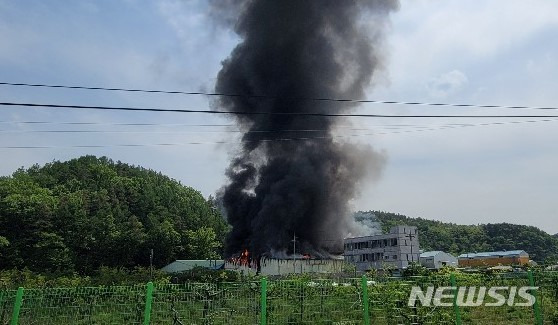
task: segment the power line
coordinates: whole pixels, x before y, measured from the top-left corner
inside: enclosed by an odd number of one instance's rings
[[[231,130],[208,130],[186,131],[181,130],[177,131],[148,131],[108,130],[0,130],[0,133],[79,133],[95,133],[132,134],[138,133],[155,134],[184,134],[207,133],[238,133],[242,134],[263,133],[287,133],[291,132],[310,133],[328,132],[331,130],[312,130],[308,129],[306,130],[303,129],[299,130],[255,130],[251,131]],[[358,129],[361,130],[374,130],[372,129]]]
[[[0,124],[20,124],[43,125],[97,125],[120,126],[175,126],[198,127],[228,127],[235,126],[235,124],[195,124],[173,123],[118,123],[96,122],[76,122],[68,121],[64,122],[58,121],[17,121],[13,120],[11,121],[0,121]]]
[[[13,124],[46,125],[76,125],[83,126],[81,125],[91,126],[89,125],[98,126],[137,126],[141,127],[148,126],[159,126],[172,127],[176,126],[185,127],[234,127],[238,125],[234,124],[198,124],[176,123],[120,123],[98,122],[84,122],[62,121],[25,121],[9,120],[11,121],[3,120],[5,121],[0,120],[0,124]],[[359,128],[352,125],[335,125],[335,128],[354,130],[372,130],[370,127],[379,128],[391,128],[410,127],[423,128],[433,126],[429,124],[425,125],[415,124],[374,124],[367,128]],[[463,125],[463,123],[446,123],[442,125]]]
[[[86,122],[64,121],[34,121],[0,120],[0,124],[25,125],[61,125],[94,126],[123,126],[146,127],[220,127],[235,127],[235,124],[200,124],[178,123],[121,123],[99,122]],[[456,123],[446,123],[437,125],[427,124],[378,124],[368,125],[368,127],[356,127],[353,125],[335,125],[334,129],[357,131],[384,129],[419,128],[429,128],[433,126],[454,126],[468,125],[470,124]],[[245,131],[248,132],[308,132],[327,131],[324,129],[305,130],[303,129],[294,129],[292,130],[259,130]],[[10,132],[13,130],[0,130],[0,132]],[[240,130],[233,130],[232,132],[240,132]],[[96,131],[82,131],[85,132],[98,132]],[[53,133],[58,131],[49,131]],[[33,130],[28,132],[34,132]],[[130,131],[131,133],[136,131]]]
[[[283,133],[296,132],[304,133],[333,132],[333,130],[323,129],[276,129],[274,130],[250,130],[246,131],[240,130],[176,130],[172,131],[136,130],[0,130],[0,133],[86,133],[90,133],[133,134],[140,133],[151,134],[184,134],[207,133],[239,133],[243,134],[260,133]],[[513,124],[530,123],[558,121],[558,119],[545,119],[543,120],[511,121],[503,122],[497,122],[473,124],[458,124],[418,125],[386,126],[378,126],[371,128],[350,128],[344,129],[350,131],[372,131],[384,129],[391,130],[415,130],[419,129],[430,130],[436,130],[475,126],[483,126],[496,125]],[[368,135],[373,135],[378,133],[372,133]]]
[[[181,91],[154,90],[142,89],[120,88],[98,87],[41,84],[21,83],[0,82],[0,85],[34,87],[50,88],[73,89],[90,90],[113,91],[143,93],[178,94],[183,95],[198,95],[218,97],[236,97],[262,99],[282,99],[304,101],[334,102],[341,103],[381,104],[396,105],[430,106],[445,107],[476,108],[490,108],[515,109],[557,110],[558,107],[546,107],[528,106],[514,105],[510,106],[502,105],[457,104],[453,103],[433,103],[405,101],[394,101],[344,98],[314,97],[295,97],[273,96],[258,94],[254,95],[211,92],[205,92],[199,91],[195,92]]]
[[[138,133],[161,134],[178,134],[183,133],[187,134],[194,133],[243,133],[241,134],[250,133],[265,133],[300,132],[329,132],[329,130],[321,129],[323,130],[315,129],[316,130],[308,129],[301,129],[299,130],[253,130],[249,131],[233,130],[203,130],[187,131],[183,130],[173,131],[150,131],[108,130],[0,130],[1,133],[117,133]],[[372,130],[371,128],[366,130]]]
[[[398,115],[376,114],[356,114],[342,113],[338,114],[322,113],[300,112],[287,112],[235,111],[219,111],[209,110],[187,109],[171,109],[149,108],[125,107],[99,106],[75,105],[48,104],[26,103],[0,102],[0,106],[42,107],[45,108],[65,108],[82,109],[105,110],[131,111],[154,112],[189,113],[239,115],[258,115],[312,117],[350,117],[373,118],[558,118],[558,115]]]
[[[547,119],[543,120],[513,121],[472,124],[457,124],[444,126],[437,128],[408,130],[400,131],[371,133],[363,134],[341,135],[334,135],[315,137],[301,137],[248,140],[242,142],[265,142],[288,141],[330,140],[337,138],[347,138],[365,136],[385,135],[432,131],[448,129],[482,126],[527,123],[532,123],[558,121],[557,119]],[[123,147],[145,147],[168,146],[200,145],[207,144],[213,145],[220,144],[232,144],[237,142],[225,141],[212,141],[210,142],[194,142],[172,143],[140,144],[124,144],[102,145],[80,145],[58,146],[0,146],[0,149],[45,149],[68,148],[100,148]]]
[[[240,133],[244,134],[249,133],[277,133],[300,132],[333,132],[336,130],[328,129],[284,129],[262,130],[226,130],[174,130],[170,131],[148,130],[51,130],[38,130],[0,129],[0,133],[151,133],[156,134],[197,133]],[[395,130],[393,129],[424,128],[430,128],[436,126],[453,126],[470,125],[468,124],[440,124],[436,125],[386,125],[384,126],[380,125],[372,127],[362,128],[364,127],[351,127],[341,128],[342,131],[369,131],[382,129]],[[165,124],[153,124],[153,126],[162,126]]]

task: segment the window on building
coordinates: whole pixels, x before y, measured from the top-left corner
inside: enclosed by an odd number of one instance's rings
[[[393,255],[393,259],[396,260],[397,259],[397,255]]]

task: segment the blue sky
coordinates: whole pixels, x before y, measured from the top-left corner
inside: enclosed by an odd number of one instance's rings
[[[206,0],[118,1],[0,1],[0,81],[193,91],[211,90],[221,63],[239,40],[233,32],[210,23]],[[376,209],[464,224],[507,222],[538,226],[551,233],[558,233],[558,204],[555,198],[558,178],[558,121],[446,128],[447,123],[495,123],[503,119],[473,120],[422,120],[398,118],[386,120],[356,120],[355,125],[373,129],[376,134],[351,137],[351,141],[370,144],[387,155],[387,163],[379,179],[369,180],[353,203],[354,208],[362,210]],[[385,40],[382,65],[367,92],[369,99],[412,101],[537,106],[558,106],[558,43],[554,41],[558,31],[558,2],[552,0],[524,1],[489,0],[481,2],[429,0],[401,1],[401,9],[393,15]],[[210,196],[225,182],[224,173],[230,154],[234,153],[237,134],[213,131],[236,130],[232,127],[191,127],[190,124],[232,124],[228,119],[194,114],[103,112],[1,107],[0,112],[0,146],[37,145],[56,146],[50,149],[0,149],[0,175],[9,175],[18,167],[58,160],[65,160],[85,154],[105,155],[114,159],[158,170]],[[208,108],[208,98],[173,95],[156,95],[28,88],[0,86],[0,101],[172,108]],[[435,114],[484,113],[479,109],[468,109],[367,105],[358,111],[392,114]],[[79,127],[59,124],[34,125],[15,123],[23,121],[94,122],[99,124]],[[40,130],[91,130],[108,132],[80,134],[30,132]],[[153,146],[132,148],[110,147],[117,144],[151,144],[176,142],[179,146]],[[545,114],[553,111],[490,110],[492,114]],[[148,127],[118,126],[114,123],[147,122],[161,125]],[[69,147],[83,144],[106,145],[105,148],[83,149]],[[207,144],[189,145],[184,143],[228,141],[226,145]],[[540,120],[532,118],[512,121]]]

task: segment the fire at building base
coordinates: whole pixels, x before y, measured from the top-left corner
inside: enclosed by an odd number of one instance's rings
[[[297,259],[285,259],[263,258],[256,263],[255,261],[251,263],[243,263],[239,261],[231,260],[225,261],[224,269],[229,270],[233,270],[250,274],[275,275],[283,275],[295,273],[341,273],[343,270],[343,265],[346,263],[341,259],[311,259],[307,258]]]

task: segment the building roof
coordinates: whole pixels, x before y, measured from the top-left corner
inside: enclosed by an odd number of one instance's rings
[[[162,272],[163,271],[171,273],[181,272],[185,271],[190,270],[196,267],[201,267],[213,269],[218,269],[224,265],[224,260],[177,260],[173,262],[162,268]]]
[[[356,242],[360,242],[372,240],[379,240],[386,239],[395,238],[402,235],[410,236],[413,238],[417,237],[417,226],[398,225],[390,228],[390,231],[387,233],[382,233],[366,235],[361,236],[349,237],[344,238],[344,242],[349,242],[351,243]],[[405,232],[406,229],[409,232]],[[411,229],[413,232],[411,233]]]
[[[425,257],[423,258],[429,257],[433,257],[441,253],[443,253],[443,251],[427,251],[429,252],[424,252],[420,254],[420,255],[421,258]]]
[[[458,258],[479,258],[494,257],[507,256],[505,257],[524,255],[529,255],[523,250],[514,250],[510,251],[497,251],[491,252],[469,253],[465,253],[458,256]]]

